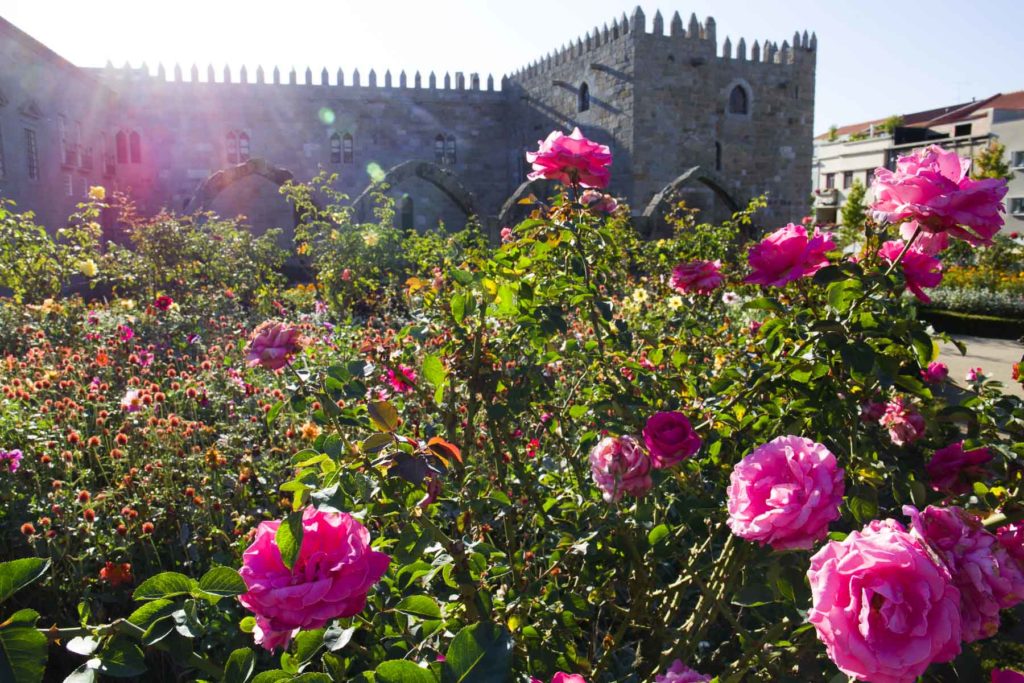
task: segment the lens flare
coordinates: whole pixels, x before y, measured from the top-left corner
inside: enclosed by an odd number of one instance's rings
[[[332,125],[334,122],[336,117],[334,111],[327,107],[321,107],[318,113],[318,117],[322,124],[327,125]]]
[[[382,182],[387,174],[382,167],[376,162],[370,162],[366,168],[366,172],[372,182],[377,183]]]

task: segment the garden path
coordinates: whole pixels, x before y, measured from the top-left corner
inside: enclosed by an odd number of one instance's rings
[[[967,355],[962,357],[956,347],[951,344],[940,344],[940,360],[948,365],[951,379],[961,385],[965,384],[965,375],[971,367],[980,367],[985,375],[993,379],[1003,382],[1005,391],[1024,398],[1024,387],[1012,379],[1012,367],[1024,354],[1024,345],[1013,340],[995,339],[965,335],[952,335],[967,346]]]

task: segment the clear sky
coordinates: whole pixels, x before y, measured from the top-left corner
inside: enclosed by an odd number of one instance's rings
[[[381,75],[389,67],[397,80],[398,71],[459,71],[501,76],[636,6],[626,0],[359,0],[167,0],[161,3],[150,0],[1,0],[0,14],[74,63],[85,66],[147,62],[150,68],[180,62],[186,72],[194,61],[205,78],[206,63],[214,63],[219,78],[225,64],[247,65],[252,78],[258,63],[269,73],[276,64],[286,73],[293,65],[302,73],[308,64],[317,76],[325,65],[332,76],[340,65],[348,75],[355,66],[365,75],[371,66]],[[719,43],[728,35],[733,39],[789,41],[795,29],[815,31],[819,39],[815,132],[822,132],[831,124],[845,124],[1024,89],[1024,53],[1021,49],[1024,23],[1024,0],[858,0],[689,0],[685,3],[665,0],[641,3],[650,23],[656,9],[663,11],[666,26],[677,9],[687,24],[691,12],[716,18]]]

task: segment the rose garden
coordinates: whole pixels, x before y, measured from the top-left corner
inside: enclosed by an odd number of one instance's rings
[[[533,176],[560,184],[552,197],[531,197],[531,215],[491,245],[473,225],[458,233],[401,231],[382,192],[373,222],[359,223],[327,177],[282,188],[302,219],[294,240],[311,273],[309,285],[286,281],[274,233],[256,238],[237,222],[208,215],[139,217],[128,198],[95,187],[65,228],[48,231],[10,204],[0,205],[0,284],[11,294],[0,305],[0,495],[5,532],[0,581],[0,680],[302,681],[587,683],[1024,681],[1024,404],[979,371],[952,378],[938,358],[939,335],[916,315],[955,258],[965,267],[994,252],[1019,256],[1018,243],[998,234],[1006,181],[968,177],[969,161],[932,146],[876,172],[872,216],[850,250],[812,222],[757,231],[758,200],[721,225],[707,225],[680,204],[671,238],[642,242],[606,186],[615,170],[609,150],[576,132],[554,132],[528,155]],[[104,243],[97,222],[100,211],[116,211],[127,239]]]

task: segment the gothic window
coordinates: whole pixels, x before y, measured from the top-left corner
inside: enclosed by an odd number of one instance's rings
[[[716,141],[715,144],[715,171],[722,171],[722,147],[721,143]]]
[[[342,159],[344,163],[349,164],[354,163],[354,145],[353,136],[347,132],[342,138]]]
[[[580,86],[578,93],[578,112],[584,112],[590,110],[590,93],[588,84],[584,81]]]
[[[128,163],[128,147],[127,136],[124,131],[118,131],[115,137],[116,154],[117,162],[123,164]]]
[[[238,156],[239,162],[246,162],[251,158],[250,151],[250,140],[248,134],[244,132],[239,132],[238,137]]]
[[[228,164],[237,164],[239,160],[238,157],[238,137],[234,131],[229,131],[226,136],[226,156]]]
[[[745,115],[749,114],[749,96],[745,88],[740,85],[735,85],[729,95],[728,112],[732,114],[736,114]]]
[[[435,163],[439,165],[444,165],[445,161],[445,136],[439,133],[435,139]]]
[[[34,130],[25,128],[25,143],[27,172],[30,180],[39,180],[39,169],[38,149],[36,135]]]
[[[448,135],[445,146],[445,160],[448,166],[453,166],[456,164],[456,138],[452,135]]]
[[[341,163],[342,156],[341,147],[341,138],[339,134],[335,132],[330,136],[330,162],[333,164],[337,164]]]
[[[406,230],[414,230],[414,211],[413,200],[407,193],[402,196],[399,206],[401,229]]]
[[[129,135],[129,150],[131,163],[136,164],[141,163],[141,139],[139,133],[135,131],[131,131]]]

